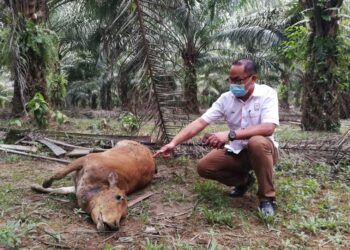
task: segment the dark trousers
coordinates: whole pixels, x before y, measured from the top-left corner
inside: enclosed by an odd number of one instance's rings
[[[201,177],[218,181],[228,186],[236,186],[244,184],[247,182],[248,174],[250,170],[253,170],[256,176],[258,184],[258,190],[257,194],[260,201],[267,200],[275,200],[275,191],[273,183],[273,168],[278,159],[278,151],[271,140],[262,136],[254,136],[249,139],[247,147],[238,154],[229,153],[223,149],[215,149],[198,161],[197,166],[197,171]]]

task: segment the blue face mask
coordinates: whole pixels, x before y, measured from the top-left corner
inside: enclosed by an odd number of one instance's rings
[[[244,86],[245,85],[235,84],[230,84],[230,90],[233,94],[234,95],[237,97],[242,97],[246,95],[246,90]]]

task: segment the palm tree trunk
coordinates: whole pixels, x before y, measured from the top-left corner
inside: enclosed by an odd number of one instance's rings
[[[18,117],[22,116],[25,109],[25,104],[21,97],[22,96],[21,89],[20,85],[18,81],[15,76],[14,85],[14,91],[12,101],[11,100],[12,106],[12,116],[14,117]]]
[[[197,97],[197,89],[198,91],[197,82],[197,78],[195,64],[196,61],[198,56],[198,53],[194,46],[195,45],[190,42],[188,42],[186,50],[182,52],[182,57],[184,61],[185,74],[184,85],[184,92],[185,108],[187,112],[192,113],[198,114],[199,112],[199,105]]]
[[[281,76],[282,80],[281,87],[280,98],[279,103],[281,108],[287,111],[289,111],[289,76],[287,72],[285,71],[283,71]]]
[[[199,112],[199,108],[197,96],[197,90],[196,75],[196,71],[194,67],[195,66],[187,66],[185,70],[184,93],[185,105],[187,112],[192,113],[198,114]]]
[[[337,131],[340,127],[339,96],[339,88],[336,74],[334,73],[337,65],[337,33],[338,29],[337,8],[341,6],[343,1],[341,0],[336,1],[330,0],[323,2],[316,0],[299,0],[304,9],[311,9],[312,13],[310,20],[310,29],[311,33],[308,45],[308,51],[309,57],[306,65],[306,72],[303,81],[302,116],[302,124],[305,130],[314,130]]]
[[[340,115],[342,119],[346,119],[350,118],[350,90],[348,90],[348,93],[346,93],[342,94],[340,99],[341,101]]]
[[[112,108],[112,95],[111,91],[112,83],[113,80],[107,78],[103,85],[102,86],[100,91],[100,95],[101,103],[100,101],[101,107],[102,109],[107,110],[111,110]]]
[[[45,67],[43,61],[40,57],[36,56],[34,52],[30,50],[25,51],[17,44],[13,45],[12,62],[14,78],[14,94],[12,102],[12,114],[15,116],[22,115],[25,110],[25,103],[33,97],[36,92],[41,92],[47,101],[47,89]],[[18,0],[14,1],[6,0],[6,3],[12,12],[13,34],[16,34],[22,32],[26,32],[25,22],[21,21],[18,12],[22,13],[25,18],[31,20],[35,23],[45,22],[48,17],[48,9],[46,4],[46,0]],[[23,64],[22,58],[26,58],[28,60]],[[17,39],[12,39],[12,43],[17,42]]]

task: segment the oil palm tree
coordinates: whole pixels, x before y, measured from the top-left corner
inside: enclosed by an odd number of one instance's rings
[[[306,59],[307,63],[306,70],[303,81],[302,118],[302,125],[307,130],[317,130],[338,131],[340,127],[340,78],[342,74],[339,71],[339,65],[342,56],[341,47],[345,45],[339,34],[339,28],[340,10],[344,0],[328,0],[324,1],[314,0],[300,0],[299,3],[304,10],[305,16],[308,21],[308,25],[310,34],[307,46],[307,52],[308,56]]]
[[[212,36],[221,26],[224,20],[224,15],[218,15],[216,9],[218,5],[227,7],[233,5],[233,4],[228,1],[206,1],[202,2],[190,1],[182,1],[178,6],[174,6],[175,8],[170,10],[170,16],[169,20],[172,30],[171,42],[174,47],[180,54],[182,61],[182,65],[181,69],[183,72],[182,86],[183,90],[183,96],[186,108],[189,113],[199,113],[199,105],[197,97],[198,93],[197,78],[198,71],[203,64],[201,64],[203,58],[208,56],[210,51],[215,48],[215,44],[212,41]]]
[[[172,133],[172,129],[178,127],[177,124],[174,124],[175,119],[170,117],[174,113],[170,110],[175,106],[176,96],[173,92],[169,93],[169,87],[171,83],[171,72],[166,70],[167,60],[170,56],[170,50],[167,46],[167,32],[168,28],[161,21],[165,14],[162,10],[167,6],[175,2],[169,1],[166,6],[164,2],[152,1],[132,0],[134,1],[113,1],[115,4],[113,8],[107,6],[109,11],[113,9],[113,12],[107,14],[103,20],[101,41],[101,61],[106,66],[108,77],[106,77],[107,81],[113,80],[118,81],[123,84],[122,79],[130,79],[126,85],[129,94],[128,98],[133,101],[138,110],[142,110],[143,118],[148,120],[154,118],[155,121],[158,138],[165,141],[169,140]],[[88,0],[83,3],[85,4],[97,5],[97,1]]]
[[[280,93],[280,106],[289,109],[289,91],[291,83],[298,84],[295,80],[298,76],[297,72],[301,70],[300,64],[291,59],[285,57],[282,52],[288,38],[286,35],[286,30],[300,21],[302,17],[299,11],[294,6],[291,1],[245,1],[247,2],[241,9],[237,11],[231,16],[230,23],[226,25],[224,29],[215,36],[218,41],[230,41],[235,52],[232,57],[237,58],[250,58],[256,62],[261,70],[260,82],[276,86],[279,84]]]
[[[14,95],[12,101],[12,114],[19,115],[26,111],[25,105],[27,101],[33,97],[36,92],[40,92],[45,96],[47,95],[46,70],[51,63],[57,58],[55,55],[55,38],[53,34],[42,28],[48,17],[48,12],[47,1],[43,0],[27,0],[19,1],[5,0],[6,10],[11,21],[6,28],[10,31],[7,39],[6,46],[8,49],[7,54],[1,55],[7,58],[8,66],[11,70],[14,80]]]

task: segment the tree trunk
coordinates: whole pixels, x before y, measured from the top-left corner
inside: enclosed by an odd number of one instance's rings
[[[30,100],[34,96],[36,92],[40,92],[47,101],[47,89],[45,67],[43,60],[32,51],[30,50],[23,50],[18,44],[13,47],[12,56],[12,71],[14,75],[14,94],[12,102],[12,114],[15,116],[19,116],[25,112],[25,103]],[[13,24],[13,32],[26,32],[25,22],[21,21],[18,12],[22,13],[25,18],[34,22],[37,23],[45,22],[48,17],[48,9],[46,4],[46,0],[18,0],[14,1],[6,0],[6,3],[12,11],[14,19],[12,20]],[[27,58],[26,62],[23,62],[21,58]]]
[[[184,61],[185,74],[184,85],[184,92],[185,110],[190,113],[193,113],[198,114],[199,112],[199,105],[197,97],[197,78],[196,74],[195,63],[199,54],[198,53],[194,46],[189,42],[186,49],[182,54],[182,57]]]
[[[342,119],[346,119],[350,118],[350,90],[348,90],[348,93],[345,93],[341,95],[340,99],[341,101],[340,116]]]
[[[105,110],[111,110],[112,108],[112,92],[111,94],[112,81],[114,80],[110,79],[106,79],[106,81],[102,86],[100,92],[100,98],[101,100],[100,105],[101,103],[101,108]]]
[[[128,110],[127,109],[127,107],[131,106],[130,105],[129,91],[128,87],[129,88],[128,82],[129,80],[126,74],[123,77],[123,74],[122,74],[119,81],[118,86],[118,90],[120,101],[120,105],[121,103],[122,109]]]
[[[95,91],[94,90],[91,94],[91,109],[97,109],[98,105],[97,98],[98,100],[98,93]]]
[[[23,115],[24,113],[25,105],[24,101],[21,96],[22,96],[20,84],[15,76],[14,85],[14,91],[12,101],[11,100],[12,106],[12,116],[15,117],[19,117]]]
[[[322,1],[314,0],[299,0],[304,9],[308,9],[311,14],[309,26],[311,33],[308,45],[308,57],[306,65],[306,72],[303,81],[302,114],[302,118],[301,122],[305,130],[314,130],[335,131],[339,130],[340,126],[339,97],[339,86],[337,77],[335,73],[337,65],[337,37],[338,25],[337,12],[336,8],[341,6],[342,0],[335,1],[333,0]]]
[[[48,100],[47,85],[46,79],[45,66],[42,61],[42,59],[33,54],[34,55],[29,55],[28,60],[29,71],[26,80],[27,80],[28,88],[26,95],[27,99],[29,100],[33,98],[35,94],[35,93],[40,92],[46,100]]]
[[[287,73],[288,72],[283,71],[281,76],[282,80],[280,91],[279,102],[281,108],[287,111],[289,111],[289,77]]]

